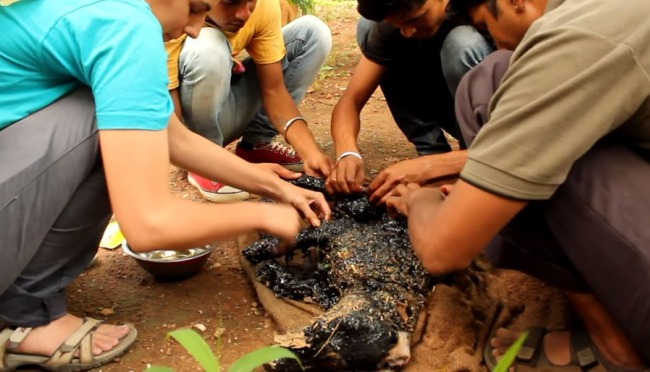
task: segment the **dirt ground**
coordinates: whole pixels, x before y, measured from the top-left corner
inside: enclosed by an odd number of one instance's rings
[[[138,341],[132,350],[117,362],[103,367],[100,371],[143,371],[149,364],[169,366],[178,371],[200,370],[198,364],[177,344],[164,338],[167,332],[184,327],[205,328],[202,334],[221,358],[223,367],[227,367],[244,354],[257,348],[273,344],[274,322],[259,303],[252,286],[239,266],[237,241],[216,242],[216,247],[203,271],[191,278],[176,282],[158,282],[121,251],[100,249],[99,263],[84,273],[69,289],[69,311],[74,314],[97,317],[112,323],[133,322],[139,332]],[[431,297],[425,336],[414,348],[413,360],[406,371],[466,371],[481,370],[481,352],[497,302],[504,303],[511,321],[523,328],[534,323],[561,327],[567,308],[554,292],[534,280],[512,272],[488,272],[480,274],[479,282],[460,273],[450,279],[447,285],[440,285]],[[346,1],[317,6],[316,13],[330,25],[334,39],[333,51],[319,79],[308,93],[301,110],[325,152],[331,154],[333,150],[329,129],[329,121],[333,105],[342,93],[359,57],[355,39],[356,10],[353,2]],[[377,91],[363,112],[360,144],[370,177],[383,168],[400,160],[415,157],[415,151],[394,124],[381,94]],[[200,201],[201,197],[187,182],[183,172],[171,168],[170,188],[182,197]],[[217,350],[215,332],[222,328],[221,350]]]

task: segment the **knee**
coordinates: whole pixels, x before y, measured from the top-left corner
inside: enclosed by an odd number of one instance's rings
[[[461,79],[463,75],[487,57],[493,50],[492,46],[488,42],[473,26],[458,26],[451,31],[446,38],[441,49],[441,60],[443,71],[452,91]]]
[[[185,42],[180,57],[180,61],[179,65],[181,80],[185,82],[196,82],[202,79],[208,79],[213,83],[217,83],[222,80],[229,83],[232,66],[232,62],[231,53],[228,40],[223,33],[218,30],[204,28],[197,39],[188,38]]]
[[[465,25],[456,27],[450,31],[445,40],[442,47],[441,52],[443,63],[447,62],[462,65],[469,69],[479,63],[489,54],[493,51],[492,47],[484,37],[472,26]]]
[[[329,55],[332,47],[332,37],[330,28],[322,20],[315,16],[311,15],[305,15],[293,21],[304,33],[304,40],[306,45],[309,45],[312,49],[316,51],[325,58]]]
[[[501,79],[507,70],[512,56],[512,51],[504,50],[498,50],[489,54],[482,62],[462,76],[458,88],[457,95],[471,96],[476,93],[483,93],[484,96],[481,102],[489,100],[500,83]],[[485,94],[485,89],[471,89],[478,87],[493,87]],[[458,105],[458,100],[455,101]]]

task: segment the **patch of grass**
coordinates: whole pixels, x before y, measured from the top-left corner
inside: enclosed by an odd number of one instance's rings
[[[356,10],[357,2],[353,0],[313,0],[314,2],[313,14],[318,16],[327,22],[329,22],[347,17],[358,17],[358,14]]]
[[[315,6],[314,0],[289,0],[289,2],[293,4],[298,6],[303,14],[312,14],[314,10]]]
[[[182,329],[169,332],[166,338],[173,338],[183,346],[194,358],[201,366],[205,372],[221,372],[221,360],[220,356],[221,342],[221,337],[217,337],[217,356],[213,353],[210,347],[200,334],[191,329]],[[276,346],[259,348],[239,358],[228,370],[228,372],[250,372],[257,368],[262,366],[267,363],[280,359],[295,359],[302,369],[302,365],[298,357],[288,349]],[[173,372],[173,369],[163,366],[153,366],[146,369],[145,372]]]
[[[507,372],[509,368],[515,360],[528,335],[527,331],[520,335],[516,341],[511,345],[504,355],[499,361],[495,367],[492,372]]]

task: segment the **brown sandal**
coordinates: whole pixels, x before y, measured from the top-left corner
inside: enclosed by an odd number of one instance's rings
[[[539,327],[528,328],[528,335],[513,364],[510,370],[523,372],[534,371],[550,371],[577,372],[585,371],[600,372],[604,372],[608,371],[599,363],[596,352],[588,335],[585,329],[581,329],[571,332],[571,362],[566,365],[554,365],[547,357],[543,347],[543,338],[550,330]],[[493,370],[497,363],[496,359],[492,353],[493,349],[488,340],[484,353],[484,360],[489,369]],[[491,331],[490,339],[492,339],[496,331],[496,327]]]
[[[0,332],[0,372],[13,371],[20,367],[27,366],[33,366],[52,371],[66,372],[71,371],[81,371],[95,368],[113,361],[125,353],[134,344],[137,334],[136,328],[130,327],[129,333],[112,349],[98,355],[92,355],[92,333],[103,321],[85,317],[83,324],[63,342],[51,357],[32,354],[15,353],[10,351],[22,342],[31,329],[19,327],[14,330],[7,328]]]

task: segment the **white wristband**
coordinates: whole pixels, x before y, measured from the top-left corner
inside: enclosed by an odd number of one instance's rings
[[[349,151],[342,153],[336,160],[337,163],[344,158],[348,156],[353,156],[361,160],[363,160],[362,156],[357,152]]]
[[[285,124],[283,130],[283,134],[286,142],[287,141],[288,142],[286,135],[287,131],[293,123],[299,120],[301,120],[305,122],[306,125],[307,123],[307,122],[303,117],[299,116],[293,118],[288,120]]]

